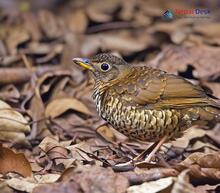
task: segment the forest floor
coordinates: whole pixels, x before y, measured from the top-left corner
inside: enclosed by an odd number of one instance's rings
[[[180,75],[205,89],[209,93],[220,98],[220,13],[217,8],[220,4],[216,1],[201,1],[188,3],[173,1],[151,1],[138,0],[74,1],[48,0],[30,1],[2,0],[0,4],[0,138],[1,142],[0,151],[0,193],[20,192],[49,193],[90,193],[124,193],[193,193],[220,192],[220,125],[189,128],[183,137],[174,141],[164,144],[151,164],[139,164],[134,168],[124,171],[119,170],[113,166],[130,160],[148,147],[150,143],[135,141],[127,138],[113,129],[103,125],[105,123],[97,114],[91,95],[93,88],[93,81],[88,71],[78,68],[72,61],[73,57],[89,57],[101,52],[111,52],[122,56],[128,63],[142,63],[171,73]],[[174,10],[178,9],[193,10],[197,8],[211,11],[207,14],[191,15],[174,15],[173,19],[164,18],[163,13],[167,10]]]

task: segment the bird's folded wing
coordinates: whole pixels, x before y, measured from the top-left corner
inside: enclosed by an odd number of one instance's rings
[[[199,105],[200,106],[207,105],[210,101],[204,92],[201,88],[193,84],[178,76],[162,73],[158,74],[153,76],[149,75],[144,77],[142,81],[138,80],[137,83],[137,87],[136,94],[132,96],[132,100],[136,103],[147,106],[150,108],[178,108],[191,106],[195,106]]]

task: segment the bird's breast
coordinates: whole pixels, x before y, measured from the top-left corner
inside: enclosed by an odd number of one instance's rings
[[[164,110],[147,109],[142,106],[136,106],[129,103],[119,96],[114,95],[114,93],[104,91],[104,90],[97,87],[94,91],[93,95],[93,99],[95,100],[97,110],[100,116],[109,123],[117,130],[127,136],[139,139],[144,140],[154,141],[159,139],[166,134],[171,138],[175,137],[180,134],[180,127],[178,127],[181,120],[181,115],[179,111],[173,110],[168,109]]]

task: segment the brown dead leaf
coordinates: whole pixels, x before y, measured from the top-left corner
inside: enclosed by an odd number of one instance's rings
[[[34,122],[32,125],[32,127],[31,138],[35,138],[35,137],[40,135],[41,138],[50,134],[50,132],[47,128],[45,121],[44,113],[45,111],[45,107],[39,92],[39,88],[38,85],[35,89],[35,93],[31,100],[30,105],[30,114]]]
[[[41,184],[46,183],[53,183],[57,181],[60,177],[60,174],[50,173],[46,173],[48,174],[40,175],[35,175],[34,178],[35,179],[37,183]]]
[[[17,88],[13,85],[10,85],[3,87],[0,92],[0,98],[5,101],[17,101],[20,97],[20,93]]]
[[[1,39],[0,41],[0,54],[1,58],[0,56],[0,61],[1,63],[3,59],[3,55],[5,57],[7,54],[7,50],[5,45],[3,41]]]
[[[220,152],[218,152],[207,154],[200,152],[196,152],[188,156],[185,160],[180,163],[183,165],[188,166],[193,164],[197,164],[201,167],[206,168],[219,168],[220,170]]]
[[[80,168],[76,168],[73,172],[71,179],[73,179],[80,185],[83,192],[87,192],[106,193],[120,193],[125,192],[129,184],[127,178],[126,178],[122,175],[118,173],[114,173],[111,168],[106,168],[94,166],[89,166],[87,167],[83,166]]]
[[[217,192],[217,189],[219,185],[211,185],[205,184],[207,185],[200,185],[196,187],[195,188],[195,192],[198,193],[202,193],[213,192]]]
[[[87,155],[89,154],[91,155],[96,150],[100,148],[96,147],[93,147],[95,143],[98,146],[99,145],[97,139],[89,139],[91,140],[83,141],[81,142],[73,145],[67,146],[67,149],[71,151],[71,154],[75,161],[76,160],[85,160],[89,162],[93,161],[93,159]]]
[[[184,133],[183,137],[179,138],[174,141],[171,142],[174,147],[184,148],[184,149],[188,147],[190,140],[194,139],[195,138],[199,138],[205,136],[206,133],[205,130],[200,129],[196,127],[192,127],[190,128]]]
[[[9,172],[14,172],[19,174],[25,177],[33,175],[32,174],[32,170],[29,162],[26,158],[23,153],[15,153],[10,149],[0,146],[0,173],[5,174],[6,174]]]
[[[16,55],[18,51],[17,50],[17,46],[20,44],[25,42],[29,40],[30,37],[27,31],[21,26],[20,26],[18,27],[17,28],[17,29],[10,30],[9,35],[8,33],[8,38],[6,39],[6,43],[9,51],[11,55]]]
[[[217,143],[218,144],[220,144],[220,124],[217,124],[211,131],[207,131],[207,136],[211,138],[211,140]]]
[[[199,78],[206,77],[207,77],[220,71],[220,67],[219,63],[220,59],[220,54],[219,56],[220,48],[216,47],[204,45],[200,45],[198,50],[198,45],[188,46],[175,46],[171,45],[169,46],[165,46],[161,54],[163,55],[158,62],[157,66],[161,69],[170,73],[183,72],[186,70],[188,65],[192,65],[196,70],[192,72],[194,76]],[[209,64],[211,65],[206,65]]]
[[[106,125],[102,125],[96,129],[96,132],[102,136],[106,141],[110,142],[114,142],[116,141],[116,137],[113,132],[111,128],[110,128]]]
[[[27,147],[30,145],[30,144],[27,139],[27,138],[24,133],[20,133],[15,131],[16,132],[10,131],[11,132],[6,131],[2,131],[1,133],[0,131],[0,140],[4,142],[11,142],[15,144],[18,144],[23,145]]]
[[[205,143],[200,141],[196,141],[192,146],[188,148],[188,151],[197,151],[201,150],[199,151],[203,150],[204,153],[214,153],[219,150],[218,148],[210,143]]]
[[[9,186],[16,190],[24,192],[32,193],[32,192],[34,188],[39,186],[40,185],[50,183],[50,184],[54,183],[58,179],[60,175],[58,174],[46,174],[44,175],[36,175],[33,177],[22,178],[22,177],[13,178],[6,180],[6,182],[8,185]]]
[[[65,147],[61,147],[63,146],[57,141],[52,138],[48,137],[46,137],[41,143],[40,145],[39,143],[39,147],[48,155],[50,159],[55,160],[53,159],[66,158],[68,157],[68,152],[66,148]]]
[[[94,21],[97,22],[106,22],[111,21],[112,17],[112,14],[110,14],[116,10],[119,3],[119,1],[115,0],[110,0],[102,1],[96,0],[91,3],[91,1],[86,8],[86,12],[89,18]]]
[[[198,79],[196,83],[200,83],[212,90],[215,96],[219,96],[219,85],[220,37],[218,20],[219,16],[218,3],[211,1],[207,3],[203,1],[199,2],[200,9],[209,7],[211,11],[211,17],[207,19],[176,18],[167,22],[163,17],[164,10],[187,9],[195,9],[198,3],[192,2],[188,3],[175,1],[163,2],[159,0],[130,0],[126,1],[114,0],[97,0],[67,1],[57,0],[20,2],[15,0],[3,0],[0,4],[12,5],[17,9],[16,14],[5,13],[7,9],[0,9],[0,75],[0,84],[5,86],[14,85],[0,89],[0,98],[18,108],[28,115],[32,129],[28,140],[31,144],[30,149],[22,149],[31,159],[33,173],[44,174],[28,178],[20,178],[17,174],[11,173],[7,174],[7,180],[4,175],[1,179],[6,181],[13,192],[25,192],[48,193],[75,192],[86,193],[90,192],[101,193],[126,192],[128,186],[139,185],[135,192],[156,192],[159,187],[158,193],[194,192],[188,179],[188,174],[193,185],[205,186],[205,183],[218,184],[220,177],[219,154],[220,132],[216,130],[189,129],[182,138],[164,145],[156,156],[159,160],[159,164],[139,164],[133,171],[118,173],[102,166],[113,165],[130,159],[149,146],[147,142],[129,140],[104,126],[95,129],[104,122],[97,114],[91,98],[91,93],[94,85],[87,72],[75,66],[70,66],[72,57],[88,57],[101,52],[115,52],[119,54],[129,62],[134,64],[141,61],[147,66],[146,62],[158,53],[154,61],[155,66],[169,72]],[[15,130],[9,126],[4,130],[0,127],[0,139],[7,141],[27,141],[24,129]],[[200,187],[197,192],[219,192],[220,186],[212,187]],[[63,173],[64,179],[56,183],[56,177],[69,166],[73,168]],[[20,54],[28,57],[29,65],[22,60]],[[161,182],[172,176],[173,177],[168,184]],[[152,191],[148,186],[159,183]],[[147,188],[143,188],[144,182],[149,182]],[[190,170],[186,175],[185,169]],[[0,126],[3,122],[0,117]],[[40,139],[44,140],[39,145]],[[187,160],[181,160],[188,156]],[[196,155],[191,153],[197,151]],[[27,120],[24,126],[28,125]],[[158,165],[163,163],[163,167]]]
[[[50,137],[47,137],[43,139],[43,140],[39,145],[39,146],[44,152],[49,160],[53,161],[53,165],[54,163],[56,168],[59,165],[61,167],[67,168],[70,167],[73,163],[75,159],[70,156],[70,152],[68,148],[68,147],[72,141],[70,141],[58,142],[58,140],[54,138]],[[42,163],[44,166],[44,160],[47,158],[42,156],[39,163]]]
[[[7,183],[9,187],[10,187],[16,190],[20,190],[19,191],[31,193],[32,191],[38,184],[36,184],[32,178],[14,178],[6,180]]]
[[[43,31],[49,39],[50,38],[58,38],[61,34],[62,33],[58,22],[54,14],[47,10],[41,10],[38,15],[39,19],[39,24]]]
[[[82,45],[81,49],[81,53],[86,56],[95,54],[100,47],[103,51],[108,50],[112,50],[117,51],[121,53],[128,54],[133,52],[140,51],[147,47],[149,42],[151,41],[151,38],[146,33],[144,36],[134,37],[127,33],[120,33],[115,34],[106,34],[90,35],[86,37]]]
[[[123,175],[127,178],[128,178],[130,184],[133,185],[140,184],[144,182],[154,181],[158,180],[162,178],[171,177],[171,176],[174,177],[178,176],[179,172],[176,170],[172,168],[158,168],[154,167],[156,168],[147,169],[139,168],[135,168],[134,171],[124,172],[121,174]]]
[[[79,184],[74,181],[69,181],[67,182],[63,182],[50,184],[42,185],[39,186],[34,188],[33,191],[33,193],[52,193],[50,192],[57,193],[83,193],[82,189],[81,188],[79,185]]]
[[[0,139],[4,141],[11,141],[15,143],[21,143],[26,144],[28,143],[26,138],[25,137],[25,133],[26,133],[30,132],[30,128],[28,124],[26,119],[18,112],[13,109],[6,103],[0,100],[0,134],[2,131],[2,135],[0,135]]]
[[[220,177],[220,173],[219,169],[215,168],[202,168],[198,166],[200,165],[192,165],[188,168],[190,169],[189,175],[194,179],[201,180],[212,180],[217,182],[218,180],[219,182]]]
[[[196,32],[206,36],[210,38],[219,37],[220,37],[219,30],[220,32],[220,24],[216,22],[217,23],[207,23],[199,24],[198,26],[198,24],[193,27],[193,30]]]
[[[195,191],[194,187],[190,184],[189,179],[189,177],[187,173],[189,172],[189,170],[185,170],[181,172],[177,178],[173,186],[171,193],[191,193],[195,192]]]
[[[179,164],[175,166],[176,169],[181,171],[184,169],[188,168],[190,176],[191,176],[195,179],[208,179],[215,180],[215,181],[220,179],[220,159],[219,152],[211,153],[207,154],[200,152],[195,152],[187,157],[186,159]]]
[[[14,191],[9,187],[8,186],[6,182],[2,181],[0,181],[0,192],[5,193],[14,193]]]
[[[155,181],[147,182],[144,183],[140,185],[132,186],[127,189],[127,193],[145,193],[146,191],[150,193],[158,193],[167,192],[167,189],[171,189],[171,185],[172,185],[174,180],[173,177],[166,177],[168,178],[163,178]]]
[[[69,179],[70,179],[74,169],[74,167],[70,167],[66,169],[62,172],[62,173],[58,180],[56,181],[58,182],[65,181],[69,181]]]
[[[78,10],[74,10],[71,14],[68,15],[67,20],[67,25],[71,31],[77,33],[81,33],[85,32],[86,29],[88,24],[88,18],[87,18],[84,10],[82,9],[76,9]]]
[[[131,20],[134,15],[135,9],[136,1],[129,1],[129,3],[121,3],[122,9],[119,14],[120,19],[124,20],[126,21]]]
[[[37,41],[38,41],[42,38],[42,34],[38,24],[38,22],[36,17],[37,16],[31,13],[27,12],[26,14],[25,12],[23,19],[24,17],[24,25],[25,29],[29,32],[30,35],[32,40]]]
[[[59,144],[58,139],[56,137],[48,136],[44,138],[38,146],[40,147],[38,148],[40,148],[45,152],[47,152],[48,148],[49,147],[54,146],[58,146]]]
[[[74,110],[87,115],[92,115],[92,114],[88,108],[80,101],[78,99],[72,98],[61,98],[59,99],[55,99],[50,102],[47,106],[45,112],[46,117],[49,117],[54,118],[60,116],[60,115],[68,110]]]

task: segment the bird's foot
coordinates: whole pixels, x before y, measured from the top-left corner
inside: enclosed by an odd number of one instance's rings
[[[144,159],[146,160],[141,159],[137,159],[135,158],[129,161],[124,163],[120,163],[115,165],[111,168],[114,168],[112,169],[119,172],[123,172],[132,170],[136,167],[137,167],[141,166],[140,167],[144,166],[148,165],[146,166],[151,166],[152,168],[152,165],[155,165],[151,163],[151,158],[149,159]]]
[[[166,141],[167,137],[168,136],[164,136],[162,139],[152,145],[151,146],[136,157],[133,159],[127,162],[114,165],[113,168],[114,170],[121,171],[126,171],[134,169],[136,166],[145,165],[152,165],[151,162],[152,159],[165,141]]]
[[[113,170],[123,172],[121,171],[125,172],[123,171],[129,171],[134,169],[135,165],[134,161],[132,160],[129,161],[124,163],[120,163],[115,165],[111,168],[113,168]]]

